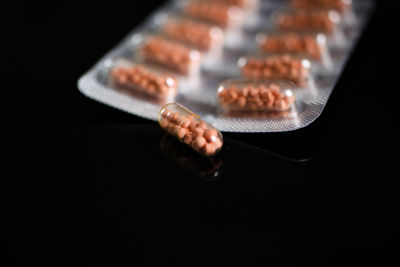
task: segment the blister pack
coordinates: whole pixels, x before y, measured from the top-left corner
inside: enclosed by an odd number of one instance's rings
[[[297,130],[308,125],[320,116],[351,53],[364,28],[373,8],[373,3],[368,0],[175,0],[167,3],[155,11],[140,25],[134,29],[116,46],[104,56],[87,72],[78,81],[79,90],[86,96],[113,107],[153,121],[159,120],[160,111],[167,103],[177,102],[199,115],[206,123],[223,132],[281,132]],[[209,152],[219,148],[210,145]]]

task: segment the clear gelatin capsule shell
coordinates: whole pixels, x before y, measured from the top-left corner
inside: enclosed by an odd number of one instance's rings
[[[120,90],[125,90],[133,94],[141,95],[158,100],[163,100],[167,101],[174,98],[177,93],[179,83],[177,77],[167,71],[158,68],[148,64],[127,61],[122,59],[116,59],[110,67],[109,73],[111,80],[111,86]]]
[[[339,13],[334,10],[308,9],[295,9],[297,10],[283,11],[279,11],[273,14],[273,21],[277,28],[281,30],[304,31],[317,31],[322,32],[326,34],[334,34],[335,30],[341,21],[341,17]]]
[[[296,101],[294,85],[287,81],[281,80],[271,81],[273,80],[229,80],[221,83],[218,89],[219,104],[228,111],[259,112],[281,112],[288,111],[295,108],[294,106]]]
[[[223,143],[222,134],[214,127],[203,120],[197,115],[185,107],[178,103],[169,103],[162,107],[159,113],[158,120],[161,127],[169,133],[192,148],[197,152],[205,156],[213,156],[221,150]]]
[[[161,33],[164,34],[170,38],[176,40],[193,47],[198,50],[202,52],[208,52],[222,49],[223,43],[224,34],[221,28],[217,26],[199,21],[198,20],[181,16],[171,16],[163,23]]]
[[[259,0],[213,0],[216,2],[221,2],[233,5],[247,10],[251,10],[255,9],[258,5],[259,4]]]
[[[271,31],[257,34],[256,41],[260,52],[271,53],[284,53],[296,55],[305,55],[315,62],[322,64],[322,67],[329,68],[331,64],[331,57],[327,45],[327,37],[321,33],[301,33],[293,31]]]
[[[158,65],[160,67],[176,72],[181,75],[188,76],[196,75],[199,73],[201,64],[201,53],[195,48],[187,46],[180,42],[162,35],[160,34],[151,34],[146,33],[134,35],[132,39],[132,48],[134,51],[134,57],[138,60]]]
[[[238,64],[243,77],[257,79],[272,79],[287,80],[299,87],[306,87],[313,78],[311,70],[311,62],[305,58],[288,54],[272,54],[267,56],[247,56],[240,59],[239,60]]]
[[[239,27],[242,23],[244,19],[244,10],[237,6],[231,4],[226,1],[200,0],[188,0],[184,5],[183,9],[183,13],[188,16],[208,22],[219,26],[225,29],[232,27]]]
[[[352,6],[352,0],[290,0],[290,3],[293,8],[297,8],[316,9],[333,9],[341,13],[348,11]]]

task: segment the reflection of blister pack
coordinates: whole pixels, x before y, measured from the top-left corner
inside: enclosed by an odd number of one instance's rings
[[[92,99],[141,117],[156,121],[161,107],[168,102],[180,102],[222,132],[278,132],[291,131],[302,128],[313,122],[322,112],[351,52],[365,25],[373,6],[371,1],[357,0],[195,0],[176,0],[168,3],[154,12],[146,21],[134,30],[119,44],[101,59],[79,79],[78,86],[81,92]]]

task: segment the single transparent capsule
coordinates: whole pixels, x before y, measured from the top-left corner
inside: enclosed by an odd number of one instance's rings
[[[278,11],[273,13],[272,20],[279,30],[283,30],[300,31],[319,32],[331,35],[335,34],[335,31],[341,21],[341,16],[337,11],[333,10],[309,9],[302,9],[300,10],[296,10]]]
[[[178,86],[178,79],[172,74],[148,64],[133,62],[121,59],[116,59],[113,63],[112,67],[109,72],[109,74],[114,85],[124,88],[131,91],[149,96],[156,99],[163,100],[171,99],[177,94]]]
[[[200,117],[178,103],[170,103],[163,106],[160,111],[158,120],[161,127],[169,133],[192,148],[199,153],[205,156],[213,156],[221,150],[223,143],[223,138],[221,133],[215,128],[201,119]]]
[[[301,54],[308,55],[314,60],[321,62],[326,57],[328,52],[327,43],[327,37],[323,34],[302,33],[291,31],[272,31],[267,33],[260,33],[256,35],[256,41],[260,50],[260,51],[268,53],[278,53]]]
[[[219,85],[217,93],[220,105],[227,111],[273,112],[281,112],[289,110],[295,103],[294,85],[287,81],[281,80],[226,80]]]
[[[139,57],[145,61],[176,71],[181,74],[188,76],[198,74],[200,70],[201,60],[201,55],[199,51],[181,43],[159,35],[151,35],[143,37],[140,41]]]
[[[357,17],[354,11],[353,0],[291,0],[290,4],[292,8],[297,9],[328,9],[333,10],[341,14],[342,22],[346,25],[353,25],[357,23]]]
[[[183,8],[183,13],[194,18],[200,19],[217,25],[223,28],[238,26],[243,22],[244,18],[244,13],[242,9],[236,6],[219,1],[205,0],[192,0],[187,2]]]
[[[341,13],[348,11],[352,6],[352,0],[290,0],[290,3],[292,7],[297,9],[301,8],[314,9],[312,8],[325,9],[333,9]]]
[[[252,10],[252,9],[256,8],[259,3],[259,0],[213,0],[216,2],[221,2],[236,6],[237,6],[244,9],[248,9]]]
[[[242,74],[245,78],[258,79],[267,79],[288,80],[298,86],[306,86],[312,79],[311,70],[311,62],[307,59],[287,54],[273,54],[266,56],[253,56],[243,57],[239,59],[238,64]]]
[[[223,45],[224,39],[224,33],[220,27],[189,18],[186,17],[170,16],[164,23],[162,27],[163,33],[170,38],[184,43],[197,49],[202,52],[205,52],[213,50],[221,49]]]

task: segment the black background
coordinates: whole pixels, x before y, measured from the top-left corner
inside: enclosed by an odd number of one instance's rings
[[[153,0],[141,1],[115,1],[24,2],[17,4],[17,14],[8,26],[12,49],[4,53],[5,66],[12,72],[5,74],[2,100],[6,118],[3,154],[6,158],[1,179],[1,210],[3,226],[0,238],[5,266],[62,265],[119,265],[228,266],[235,263],[244,266],[284,266],[336,266],[344,264],[358,265],[372,263],[382,266],[398,265],[399,261],[395,255],[399,248],[398,191],[396,184],[398,177],[399,149],[397,77],[389,72],[394,56],[393,43],[394,19],[389,12],[393,8],[383,1],[378,3],[372,18],[321,117],[306,129],[284,134],[225,134],[225,146],[219,158],[223,163],[219,177],[213,181],[203,180],[195,170],[188,170],[170,159],[162,150],[164,133],[157,124],[111,108],[91,100],[79,93],[76,84],[78,78],[162,2]]]

